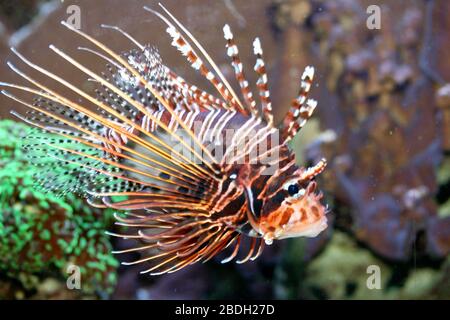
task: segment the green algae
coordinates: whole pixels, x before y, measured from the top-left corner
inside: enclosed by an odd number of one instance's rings
[[[359,246],[357,242],[348,235],[339,231],[335,231],[328,245],[307,267],[305,273],[305,280],[302,284],[301,293],[307,298],[342,299],[447,299],[450,295],[450,256],[439,268],[423,267],[412,267],[401,282],[393,285],[393,278],[397,268],[402,267],[384,261],[365,248]],[[370,266],[378,266],[380,273],[379,287],[369,286],[370,278],[373,274],[370,270]]]
[[[27,291],[37,287],[41,275],[46,274],[56,275],[63,283],[68,276],[67,267],[72,264],[81,267],[81,291],[86,294],[101,292],[111,294],[117,282],[116,270],[119,262],[111,255],[112,246],[105,231],[112,222],[112,212],[91,208],[81,199],[73,195],[57,196],[50,192],[45,192],[37,188],[32,175],[39,174],[38,169],[28,163],[21,148],[22,138],[32,131],[28,126],[4,119],[0,124],[0,272],[11,278],[18,280]]]
[[[304,287],[309,297],[316,297],[318,292],[321,298],[336,299],[381,299],[385,298],[385,290],[392,273],[391,268],[377,258],[369,251],[358,247],[354,240],[344,233],[335,231],[330,242],[322,253],[309,264],[306,271]],[[380,289],[367,287],[367,279],[371,275],[368,271],[369,266],[377,266],[380,271]]]

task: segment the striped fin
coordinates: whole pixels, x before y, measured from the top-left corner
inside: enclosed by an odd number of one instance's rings
[[[141,76],[166,97],[169,103],[176,109],[182,109],[189,110],[190,106],[184,96],[182,91],[169,75],[169,69],[162,64],[162,60],[156,48],[152,47],[144,47],[144,51],[136,50],[132,50],[121,55],[137,70],[139,70]],[[115,65],[107,64],[108,74],[104,74],[104,78],[108,81],[112,80],[117,87],[122,91],[127,93],[134,100],[138,101],[145,106],[153,110],[161,110],[165,108],[143,84],[133,78],[133,76],[122,67]],[[113,98],[113,100],[121,100],[122,105],[125,102],[117,95],[103,87],[103,91],[108,91],[108,96]],[[128,105],[129,110],[133,107]]]
[[[129,60],[130,56],[134,61],[140,60],[145,62],[140,68],[143,76],[149,81],[160,87],[162,86],[166,87],[165,92],[171,99],[171,104],[184,109],[191,110],[191,105],[202,106],[207,109],[214,108],[226,108],[226,104],[221,100],[206,92],[201,90],[195,86],[191,85],[167,67],[162,64],[162,60],[157,49],[154,47],[142,45],[120,28],[108,26],[108,28],[119,31],[123,34],[139,47],[142,51],[132,50],[122,55]],[[108,62],[107,67],[110,75],[102,74],[107,81],[114,77],[116,83],[120,88],[139,99],[147,106],[158,109],[163,109],[162,105],[156,100],[150,92],[141,86],[135,85],[130,80],[130,75],[123,71],[123,67],[96,51],[88,48],[78,48],[83,50],[88,51],[100,57]],[[119,99],[122,105],[124,100],[114,96],[110,91],[103,87],[103,91],[107,91],[107,95],[101,94],[102,99],[111,98],[117,103]]]
[[[47,155],[62,162],[66,165],[73,165],[77,168],[83,169],[82,173],[95,177],[109,177],[120,182],[121,188],[110,186],[103,180],[97,184],[100,188],[95,190],[83,180],[76,180],[83,177],[76,172],[67,173],[63,176],[71,176],[72,182],[82,189],[65,188],[59,183],[57,187],[68,192],[79,192],[85,195],[90,194],[98,197],[103,196],[105,192],[114,192],[121,191],[123,196],[125,191],[140,190],[144,188],[156,188],[170,194],[174,194],[179,197],[186,195],[179,188],[192,188],[200,182],[167,170],[172,168],[157,168],[149,162],[144,162],[125,153],[118,153],[113,150],[99,144],[97,139],[103,138],[77,124],[73,120],[81,124],[85,123],[84,117],[75,118],[70,114],[70,110],[58,105],[58,113],[48,107],[41,109],[35,107],[36,112],[29,116],[26,121],[44,130],[58,134],[66,139],[54,139],[49,142],[44,133],[40,136],[36,134],[32,140],[30,137],[27,148],[34,154],[39,154],[38,158],[43,158]],[[48,172],[53,173],[45,178],[51,184],[54,176],[54,161],[48,161]],[[140,170],[139,166],[130,166],[131,163],[138,164],[142,167],[148,168],[146,172]],[[171,175],[177,179],[168,182],[164,175]],[[165,174],[162,176],[155,176],[149,172],[154,171]],[[29,106],[21,100],[7,94],[10,98]],[[127,163],[117,161],[119,159],[128,159]],[[128,182],[132,183],[133,189],[128,188]],[[45,177],[47,172],[41,172],[41,176]],[[82,132],[91,133],[91,135],[83,135]],[[124,151],[134,151],[124,147]],[[127,177],[122,173],[128,172]],[[92,127],[96,124],[90,122]],[[134,173],[134,177],[129,173]]]
[[[102,161],[94,160],[94,158],[104,158],[107,162],[112,163],[117,160],[109,153],[103,153],[101,149],[95,147],[95,139],[91,136],[86,135],[79,131],[67,126],[69,119],[85,130],[99,133],[101,126],[96,122],[81,113],[74,112],[58,104],[39,98],[32,105],[36,108],[28,111],[24,120],[42,129],[46,128],[60,136],[50,135],[40,130],[36,130],[25,138],[24,148],[31,163],[39,168],[39,173],[34,177],[43,189],[61,195],[68,193],[79,193],[87,197],[88,191],[100,188],[111,190],[135,190],[140,187],[130,181],[120,181],[117,177],[123,173],[119,168]],[[87,157],[80,157],[74,153],[68,152],[69,149],[78,153],[82,152],[88,155]],[[59,114],[59,117],[49,117],[50,113]],[[18,99],[4,91],[3,93],[13,99]],[[55,167],[55,161],[61,164]],[[85,144],[79,142],[86,139]],[[105,173],[99,175],[99,171]]]
[[[143,163],[141,160],[137,161],[134,156],[144,157],[146,161],[151,161],[159,166],[152,165],[151,167],[158,172],[164,172],[161,167],[165,164],[154,160],[158,156],[162,157],[166,155],[166,159],[170,161],[172,172],[164,174],[175,176],[178,180],[186,180],[187,175],[196,180],[202,179],[211,180],[210,175],[204,176],[198,169],[202,169],[198,167],[193,168],[180,161],[175,161],[170,153],[164,152],[150,145],[132,133],[122,128],[121,124],[118,124],[93,113],[82,107],[59,95],[53,91],[30,78],[14,68],[13,70],[42,89],[44,93],[23,87],[10,85],[12,87],[33,93],[58,103],[62,103],[72,110],[85,115],[96,121],[105,127],[121,133],[135,142],[143,145],[143,149],[150,153],[153,152],[154,156],[150,157],[134,152],[133,156],[118,153],[113,150],[105,150],[104,145],[97,145],[97,148],[130,161],[138,162],[140,166],[144,166],[150,167],[149,163]],[[186,188],[187,186],[179,182],[164,181],[161,177],[145,173],[144,171],[125,165],[118,165],[107,159],[98,157],[94,157],[86,152],[75,149],[64,148],[59,150],[93,160],[102,162],[109,165],[114,165],[123,170],[131,171],[136,176],[126,180],[146,186],[152,186],[160,189],[164,186],[165,190],[172,193],[179,194],[179,188]],[[43,73],[66,85],[84,97],[96,103],[106,111],[112,114],[125,123],[140,128],[137,124],[120,115],[111,108],[103,105],[96,100],[65,82],[56,76],[34,65],[20,55],[19,56],[22,60],[39,71],[43,71]],[[51,112],[45,112],[46,115],[55,119],[68,126],[91,136],[95,140],[101,140],[107,145],[111,143],[117,145],[117,143],[99,136],[98,132],[88,130]],[[47,126],[39,126],[46,130],[68,136],[67,134],[56,128]],[[15,100],[37,111],[43,111],[18,99]],[[82,167],[88,167],[78,160],[75,163]],[[133,150],[123,146],[124,151],[125,150],[133,154]],[[84,141],[85,144],[93,144],[88,141]],[[159,183],[155,183],[154,181],[162,182],[163,186]],[[199,183],[195,183],[191,182],[191,186]],[[152,183],[147,183],[149,178]],[[150,133],[144,132],[150,137]],[[147,179],[141,179],[143,175]],[[81,138],[79,142],[84,142]],[[32,123],[38,126],[40,124]],[[98,170],[98,172],[105,173]]]
[[[283,123],[282,130],[282,137],[287,141],[293,138],[298,131],[303,127],[306,122],[311,116],[313,112],[317,105],[316,101],[312,99],[306,99],[311,87],[314,75],[314,68],[310,66],[307,66],[304,71],[301,78],[301,83],[299,92],[297,98],[293,100],[291,107],[286,116]]]
[[[238,105],[239,109],[235,111],[239,111],[246,115],[246,111],[234,90],[216,64],[196,38],[191,34],[189,30],[174,17],[160,2],[159,5],[164,11],[187,36],[203,55],[208,63],[210,64],[219,77],[221,81],[230,93]]]
[[[166,30],[173,40],[171,44],[175,47],[187,58],[193,69],[199,71],[215,88],[224,99],[226,102],[228,107],[246,114],[247,110],[243,107],[236,94],[215,63],[209,56],[206,51],[192,35],[171,13],[160,4],[159,4],[167,14],[175,23],[188,37],[191,40],[213,68],[220,78],[220,82],[216,77],[209,69],[187,40],[173,24],[166,18],[159,13],[145,6],[144,9],[154,14],[167,24],[168,28]]]
[[[113,234],[111,235],[139,240],[146,245],[116,252],[114,253],[139,252],[147,252],[152,249],[152,253],[136,260],[122,263],[125,265],[132,265],[145,263],[151,265],[140,273],[144,274],[158,275],[168,273],[172,273],[198,261],[207,261],[225,248],[236,235],[236,232],[227,228],[223,228],[220,223],[214,222],[206,218],[204,213],[200,212],[185,210],[186,211],[175,210],[145,217],[133,217],[129,218],[117,216],[120,225],[126,226],[131,230],[136,230],[135,234]],[[155,233],[158,227],[161,231]]]
[[[253,45],[254,53],[256,56],[256,63],[254,67],[255,72],[259,75],[257,82],[257,85],[261,102],[262,108],[262,112],[267,123],[271,126],[273,125],[272,103],[270,96],[270,92],[268,88],[268,81],[267,74],[263,57],[263,53],[261,45],[259,38],[255,38]]]
[[[131,99],[119,89],[111,84],[105,81],[100,77],[57,48],[50,46],[53,51],[82,71],[88,75],[106,86],[120,96],[126,100],[135,107],[158,123],[159,126],[170,134],[184,146],[191,149],[192,153],[215,174],[218,173],[211,163],[214,159],[209,151],[204,145],[200,143],[190,130],[187,129],[185,125],[174,111],[173,107],[169,103],[166,98],[162,96],[160,92],[141,76],[139,72],[136,70],[125,60],[106,46],[88,35],[76,29],[64,22],[61,23],[72,31],[78,34],[92,43],[106,53],[118,63],[122,65],[135,79],[140,81],[158,100],[170,114],[174,119],[189,135],[192,140],[201,150],[205,157],[204,157],[186,143],[182,137],[178,136],[175,132],[171,131],[162,123],[147,111],[144,106],[138,102]]]
[[[241,88],[241,92],[248,107],[250,111],[254,116],[258,116],[258,112],[256,102],[253,97],[253,95],[249,87],[249,83],[246,78],[243,70],[243,66],[239,56],[238,48],[234,40],[233,35],[230,28],[228,24],[226,24],[223,29],[225,39],[227,40],[226,49],[227,47],[227,55],[232,59],[231,63],[234,70],[235,76]]]
[[[197,103],[197,104],[205,106],[208,110],[215,109],[227,109],[227,106],[225,102],[209,93],[200,89],[196,86],[188,83],[181,77],[170,70],[170,76],[179,84],[183,91],[185,96],[189,97],[190,101]]]

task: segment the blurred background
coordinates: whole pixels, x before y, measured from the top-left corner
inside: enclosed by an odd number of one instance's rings
[[[249,80],[254,84],[252,42],[256,36],[261,37],[277,120],[282,120],[299,88],[299,79],[305,65],[315,65],[316,75],[311,96],[319,101],[315,114],[292,144],[301,165],[325,156],[330,164],[319,181],[331,209],[329,229],[316,238],[277,241],[256,261],[242,265],[232,264],[221,265],[219,259],[189,267],[174,274],[155,277],[138,274],[142,267],[121,267],[119,261],[130,257],[113,256],[109,251],[125,247],[123,243],[104,234],[105,230],[116,230],[110,212],[93,209],[75,196],[61,198],[33,189],[32,175],[37,171],[26,162],[20,144],[29,128],[10,115],[9,110],[25,111],[17,104],[0,95],[0,299],[216,299],[220,298],[279,299],[450,299],[450,59],[450,2],[445,0],[335,0],[331,1],[311,0],[194,0],[182,1],[168,0],[162,2],[197,37],[230,80],[234,78],[225,51],[222,27],[227,22],[232,27]],[[157,8],[157,0],[137,1],[104,0],[86,1],[0,0],[0,81],[24,83],[5,65],[8,60],[18,62],[8,50],[13,45],[33,61],[64,77],[87,92],[93,92],[92,83],[49,50],[51,42],[99,73],[105,68],[97,60],[75,48],[87,44],[60,25],[60,21],[70,19],[79,11],[80,28],[120,52],[130,50],[131,44],[115,32],[99,28],[102,23],[120,26],[141,42],[157,45],[165,63],[182,76],[201,87],[209,88],[170,44],[164,25],[143,9],[144,5]],[[71,263],[81,267],[81,289],[67,289],[68,267]],[[377,8],[380,13],[380,25],[373,21]]]

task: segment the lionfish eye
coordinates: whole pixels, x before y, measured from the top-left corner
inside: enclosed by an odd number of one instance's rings
[[[287,190],[290,196],[292,196],[296,195],[299,191],[300,190],[298,184],[292,184],[288,186],[288,190]]]

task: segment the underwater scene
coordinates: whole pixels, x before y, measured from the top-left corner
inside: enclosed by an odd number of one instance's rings
[[[450,300],[450,59],[450,2],[445,0],[180,0],[0,0],[0,263],[0,300],[100,300],[214,300],[218,299],[305,300]]]

